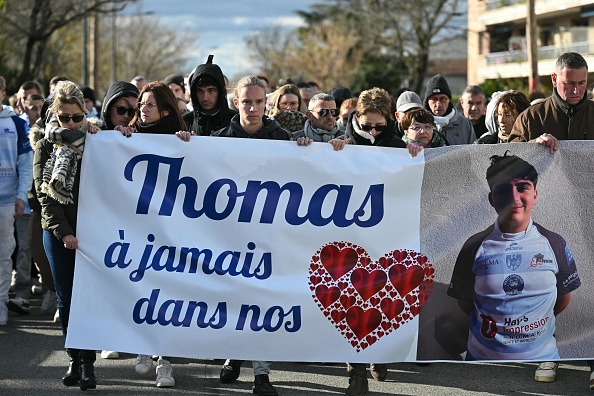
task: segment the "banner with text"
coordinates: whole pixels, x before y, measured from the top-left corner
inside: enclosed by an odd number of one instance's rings
[[[467,238],[487,227],[497,217],[486,198],[489,192],[483,175],[490,155],[503,151],[496,146],[432,149],[413,159],[406,150],[350,146],[336,153],[328,143],[299,147],[293,142],[197,137],[186,143],[174,136],[136,134],[128,140],[116,132],[104,131],[88,136],[83,159],[77,235],[79,242],[67,347],[184,357],[298,361],[375,362],[464,359],[469,320],[446,293],[457,255]],[[581,335],[568,334],[566,340],[571,356],[564,356],[565,345],[559,340],[561,357],[585,358],[592,350],[591,326],[580,324]],[[511,145],[522,157],[546,158],[546,166],[536,166],[546,174],[556,168],[563,175],[563,148],[554,157],[534,145]],[[581,245],[574,253],[582,283],[568,309],[578,316],[593,302],[586,292],[591,271],[583,271]],[[570,346],[582,342],[579,354]]]

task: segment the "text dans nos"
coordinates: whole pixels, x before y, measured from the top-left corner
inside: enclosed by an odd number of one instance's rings
[[[289,194],[283,216],[289,225],[300,225],[308,222],[315,226],[324,226],[331,223],[338,227],[347,227],[353,225],[366,228],[375,226],[382,221],[384,213],[384,184],[370,185],[361,203],[351,203],[354,186],[329,184],[320,186],[311,196],[305,196],[303,187],[298,182],[289,182],[281,186],[274,181],[265,181],[249,180],[241,192],[237,183],[231,179],[218,179],[209,184],[199,198],[199,186],[197,180],[189,176],[180,176],[184,158],[173,158],[150,154],[143,154],[132,158],[126,165],[124,172],[125,179],[132,182],[135,167],[140,163],[146,163],[146,172],[137,203],[136,214],[147,215],[155,194],[158,176],[165,177],[167,181],[160,205],[158,216],[171,216],[176,203],[178,190],[182,185],[185,193],[181,208],[183,215],[192,219],[204,216],[212,220],[222,220],[228,218],[238,205],[239,211],[236,221],[246,223],[251,222],[259,198],[263,203],[258,222],[264,224],[273,224],[282,194]],[[162,165],[169,169],[165,175],[158,175]],[[330,214],[324,212],[324,208],[332,209]],[[201,208],[195,208],[201,199]]]

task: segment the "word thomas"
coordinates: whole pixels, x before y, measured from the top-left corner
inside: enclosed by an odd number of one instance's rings
[[[218,275],[240,276],[262,280],[269,278],[272,273],[272,252],[263,252],[258,264],[253,263],[254,255],[251,251],[256,250],[255,242],[248,242],[247,247],[250,251],[245,253],[242,261],[242,253],[237,251],[224,251],[217,255],[210,249],[200,249],[193,247],[160,246],[153,254],[154,245],[150,244],[156,240],[154,234],[148,234],[147,239],[150,243],[145,246],[144,251],[136,269],[131,272],[129,278],[133,282],[138,282],[142,280],[147,270],[151,269],[156,272],[160,271],[195,274],[198,270],[200,260],[202,263],[199,270],[206,275],[210,275],[214,273]],[[124,230],[119,230],[119,235],[121,242],[114,242],[107,249],[104,258],[104,265],[108,268],[117,267],[121,269],[129,267],[132,263],[132,259],[127,259],[130,243],[124,242]]]
[[[199,328],[221,329],[226,325],[228,317],[226,302],[219,302],[213,312],[209,314],[207,303],[202,301],[190,301],[186,303],[182,300],[166,300],[160,303],[158,302],[160,289],[153,289],[149,298],[142,298],[136,302],[133,312],[133,319],[136,324],[144,324],[153,325],[157,323],[162,326],[190,327],[194,320]],[[249,329],[256,332],[263,330],[269,332],[275,332],[283,328],[290,333],[297,332],[301,327],[301,306],[293,306],[286,312],[281,306],[272,306],[261,316],[260,306],[243,304],[241,306],[235,330],[244,330],[247,321],[249,324]]]
[[[298,182],[289,182],[281,186],[273,181],[248,181],[244,191],[239,191],[236,183],[230,179],[221,179],[213,181],[204,191],[201,209],[196,209],[199,188],[197,180],[188,176],[180,177],[181,170],[184,158],[173,158],[150,154],[143,154],[132,158],[126,165],[124,172],[125,179],[133,182],[133,172],[138,163],[146,163],[146,174],[137,204],[136,214],[147,215],[152,201],[161,165],[168,166],[167,182],[158,215],[163,216],[171,216],[175,205],[179,187],[184,186],[185,194],[182,205],[183,214],[188,218],[198,218],[203,215],[212,220],[223,220],[229,217],[235,209],[238,200],[241,200],[237,222],[251,223],[258,198],[261,192],[265,192],[264,202],[259,222],[266,225],[273,223],[281,195],[287,191],[289,195],[285,211],[285,221],[291,225],[300,225],[309,221],[313,226],[324,226],[332,223],[338,227],[347,227],[355,224],[360,227],[372,227],[380,223],[384,215],[384,184],[370,185],[363,201],[353,213],[351,218],[347,218],[353,189],[353,185],[342,185],[326,184],[318,188],[311,197],[305,197],[307,204],[307,212],[301,217],[299,213],[304,199],[303,187]],[[322,212],[325,203],[333,208],[331,215],[326,218]],[[369,205],[369,214],[364,210]],[[219,210],[224,202],[224,209]]]

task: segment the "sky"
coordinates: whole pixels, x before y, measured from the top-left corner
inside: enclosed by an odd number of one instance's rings
[[[231,78],[237,75],[258,74],[261,70],[255,70],[248,59],[245,39],[251,32],[279,25],[289,28],[296,28],[304,23],[294,11],[299,10],[309,10],[312,4],[321,3],[322,0],[208,0],[142,0],[139,6],[140,10],[135,6],[128,7],[123,13],[151,12],[158,16],[165,27],[183,32],[197,33],[199,37],[194,48],[189,50],[190,62],[178,71],[183,74],[187,74],[196,66],[205,62],[209,53],[214,55],[214,62],[220,66],[224,74]]]

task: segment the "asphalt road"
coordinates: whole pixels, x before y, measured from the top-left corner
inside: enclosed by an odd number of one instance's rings
[[[434,363],[425,367],[410,363],[390,363],[388,378],[385,382],[377,382],[370,378],[370,396],[395,395],[594,395],[588,388],[589,369],[585,362],[569,362],[561,364],[556,382],[547,384],[535,382],[533,377],[536,364],[474,364]],[[0,327],[0,396],[22,396],[74,394],[81,391],[77,388],[66,388],[61,383],[61,378],[66,369],[67,357],[63,349],[63,339],[58,325],[47,315],[42,315],[39,310],[40,298],[33,298],[31,314],[22,316],[9,312],[9,325]],[[172,359],[176,387],[166,389],[156,388],[154,373],[141,376],[134,372],[135,355],[123,354],[118,360],[104,360],[98,357],[96,368],[98,388],[87,392],[105,395],[130,395],[163,393],[181,395],[231,395],[252,394],[253,372],[249,364],[245,364],[238,381],[230,385],[222,385],[218,379],[222,360]],[[300,363],[277,362],[272,365],[271,380],[281,396],[338,395],[344,394],[348,381],[344,364]]]

